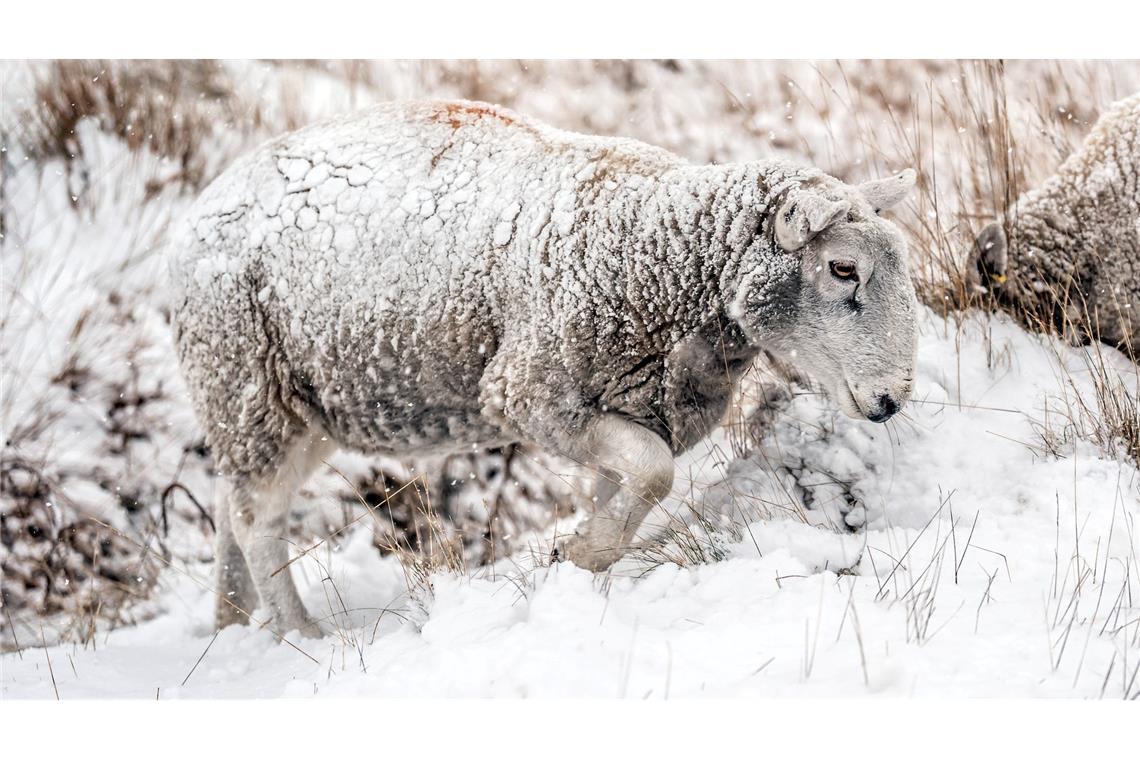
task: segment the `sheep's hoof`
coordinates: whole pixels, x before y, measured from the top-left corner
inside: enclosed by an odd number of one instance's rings
[[[624,555],[624,551],[620,549],[608,548],[596,548],[590,545],[580,535],[575,535],[556,547],[551,554],[551,560],[557,562],[568,561],[581,568],[595,572],[602,572],[608,569]]]
[[[315,620],[307,615],[302,618],[283,618],[280,622],[276,620],[270,620],[266,627],[270,628],[279,636],[283,637],[293,632],[299,633],[301,637],[319,639],[336,631],[335,626],[329,622]]]
[[[215,630],[220,631],[232,625],[248,625],[251,620],[250,615],[244,611],[234,606],[218,604],[216,609],[214,626]]]
[[[313,620],[311,619],[297,629],[304,638],[320,639],[334,633],[338,630],[337,626],[331,621],[323,620]]]

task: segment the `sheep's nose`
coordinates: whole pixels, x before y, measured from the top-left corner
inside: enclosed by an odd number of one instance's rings
[[[877,410],[873,413],[867,415],[868,420],[878,423],[882,423],[886,421],[896,413],[900,408],[898,403],[889,394],[882,394],[877,397]]]

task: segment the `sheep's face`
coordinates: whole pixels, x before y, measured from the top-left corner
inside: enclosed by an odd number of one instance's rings
[[[997,292],[1005,285],[1007,278],[1008,261],[1006,236],[1000,223],[991,223],[984,228],[975,240],[975,246],[968,259],[970,265],[966,273],[967,281],[976,287]]]
[[[877,214],[903,200],[914,183],[914,172],[909,170],[893,178],[851,186],[832,180],[794,190],[783,203],[775,220],[776,240],[789,256],[798,257],[798,272],[788,279],[786,300],[790,317],[783,326],[770,332],[768,339],[796,367],[817,380],[847,415],[882,423],[899,410],[911,395],[917,338],[917,302],[906,264],[906,244],[897,228]]]

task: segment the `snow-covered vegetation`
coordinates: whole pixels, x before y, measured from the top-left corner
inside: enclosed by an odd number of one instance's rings
[[[7,63],[3,65],[0,352],[2,636],[4,697],[411,695],[1022,695],[1133,698],[1140,694],[1140,428],[1137,365],[1115,350],[1024,329],[1034,321],[985,311],[964,267],[977,232],[1055,171],[1110,104],[1140,89],[1136,63],[746,62],[510,62]],[[170,332],[164,244],[170,224],[235,157],[284,130],[379,101],[427,96],[494,101],[564,129],[642,139],[704,164],[783,157],[855,183],[913,166],[920,178],[916,193],[890,216],[906,233],[922,307],[914,396],[904,412],[882,427],[848,419],[822,394],[774,363],[757,364],[724,427],[677,461],[673,494],[652,513],[643,533],[660,539],[599,577],[547,556],[588,507],[587,477],[571,464],[527,446],[407,461],[340,452],[306,485],[307,518],[293,536],[293,573],[307,607],[336,631],[320,640],[243,625],[213,632],[213,466],[179,374]]]

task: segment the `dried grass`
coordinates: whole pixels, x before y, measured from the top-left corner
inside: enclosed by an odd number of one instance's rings
[[[163,181],[176,183],[192,191],[200,188],[206,179],[208,159],[204,152],[208,139],[219,127],[230,125],[238,115],[232,87],[220,65],[211,61],[111,61],[65,60],[52,62],[35,77],[34,102],[16,121],[15,138],[35,160],[62,159],[71,175],[78,175],[80,184],[85,171],[83,145],[76,135],[82,122],[93,121],[101,132],[119,137],[132,152],[144,150],[173,161],[177,170]],[[158,193],[162,185],[156,179],[147,190],[152,196]],[[76,204],[82,196],[82,187],[70,188]]]

